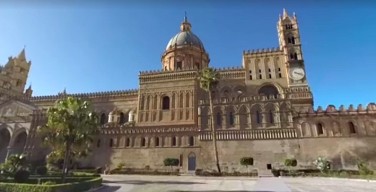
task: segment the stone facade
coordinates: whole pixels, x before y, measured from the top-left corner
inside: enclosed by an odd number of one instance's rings
[[[113,167],[120,163],[125,163],[126,167],[139,168],[163,169],[163,159],[171,157],[180,159],[181,171],[192,171],[196,169],[215,169],[214,164],[208,95],[200,88],[197,77],[201,69],[209,66],[210,59],[201,41],[192,31],[192,27],[186,17],[181,25],[181,31],[171,39],[161,59],[162,67],[161,71],[148,71],[140,72],[138,89],[134,90],[91,93],[69,94],[64,91],[56,95],[31,97],[31,87],[23,92],[30,64],[26,61],[24,51],[3,68],[0,79],[3,84],[0,94],[0,162],[10,154],[24,152],[34,159],[44,158],[48,150],[40,146],[40,139],[36,134],[37,128],[46,122],[45,110],[52,106],[56,100],[69,96],[80,97],[91,101],[100,117],[101,125],[101,134],[97,135],[92,146],[93,152],[91,156],[81,162],[81,166],[103,166],[107,164]],[[376,143],[376,106],[373,102],[366,106],[350,107],[346,108],[342,106],[337,109],[333,106],[313,108],[313,97],[308,84],[303,57],[298,24],[296,16],[289,16],[285,10],[277,23],[279,42],[279,48],[243,51],[243,65],[235,68],[217,69],[221,77],[219,84],[213,92],[214,109],[213,114],[217,136],[220,162],[224,171],[247,171],[239,164],[240,157],[253,156],[255,164],[252,168],[261,171],[273,167],[281,166],[284,159],[293,157],[297,159],[300,167],[312,167],[313,160],[320,156],[325,156],[332,160],[334,169],[355,169],[358,159],[368,161],[371,167],[376,168],[376,151],[373,147]]]

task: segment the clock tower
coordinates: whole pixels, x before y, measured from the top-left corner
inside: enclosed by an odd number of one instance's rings
[[[283,50],[284,57],[285,62],[288,72],[288,82],[289,86],[307,86],[307,81],[302,51],[301,46],[301,41],[300,37],[298,24],[297,19],[294,13],[292,17],[288,15],[286,10],[283,10],[283,15],[279,19],[277,26],[279,39],[279,45],[281,50]]]
[[[278,20],[277,26],[279,41],[280,50],[284,51],[283,52],[284,59],[287,72],[287,83],[289,87],[287,91],[289,96],[295,104],[296,108],[299,108],[299,110],[308,110],[313,104],[313,99],[312,94],[309,88],[307,80],[307,76],[302,52],[301,41],[299,30],[298,22],[295,13],[290,17],[285,9],[283,11],[283,15],[279,17],[279,22]]]

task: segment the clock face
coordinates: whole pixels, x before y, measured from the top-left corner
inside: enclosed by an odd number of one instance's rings
[[[299,67],[295,67],[295,68],[290,69],[290,76],[292,79],[297,81],[303,79],[305,75],[305,72],[303,68]]]

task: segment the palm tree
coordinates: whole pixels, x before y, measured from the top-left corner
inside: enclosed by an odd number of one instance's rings
[[[93,113],[89,102],[82,100],[78,98],[69,97],[57,101],[53,107],[49,108],[47,114],[48,120],[46,125],[42,127],[39,131],[41,137],[44,138],[44,143],[50,146],[55,151],[61,151],[64,156],[64,160],[62,174],[62,179],[65,183],[65,178],[68,172],[68,164],[71,160],[71,156],[79,149],[80,152],[85,152],[84,148],[87,149],[92,140],[92,136],[96,134],[98,130],[98,117]]]
[[[200,80],[200,87],[207,92],[208,92],[209,98],[209,104],[211,119],[211,130],[212,134],[214,151],[215,155],[215,159],[218,172],[221,173],[221,171],[219,163],[218,152],[217,145],[216,130],[214,126],[213,102],[212,93],[213,89],[217,86],[220,77],[218,72],[214,71],[216,70],[212,68],[204,68],[204,69],[200,71],[199,82]]]

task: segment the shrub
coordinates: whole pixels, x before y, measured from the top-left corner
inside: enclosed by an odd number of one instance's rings
[[[373,171],[368,168],[368,167],[364,162],[360,161],[357,163],[357,165],[359,172],[360,175],[373,175]]]
[[[195,175],[202,175],[203,174],[203,170],[201,169],[196,169],[195,171]]]
[[[44,185],[34,184],[29,184],[7,183],[0,183],[0,191],[3,192],[3,191],[10,192],[37,192],[35,191],[42,192],[61,192],[65,191],[74,192],[79,192],[86,191],[92,188],[95,188],[101,186],[102,182],[102,178],[98,177],[100,178],[95,178],[87,180],[83,180],[77,181],[78,180],[69,181],[67,181],[71,183],[59,184]]]
[[[40,166],[36,168],[36,173],[39,175],[46,175],[47,173],[47,167],[45,166]]]
[[[163,159],[165,160],[163,161],[165,166],[178,166],[179,164],[179,160],[175,158],[165,158],[167,159]]]
[[[42,185],[54,185],[57,183],[54,181],[45,181],[47,182],[43,182]]]
[[[288,167],[293,167],[297,166],[297,160],[292,158],[293,159],[285,159],[284,165]]]
[[[253,158],[251,157],[244,157],[240,159],[240,164],[244,166],[252,166],[253,164]]]
[[[125,167],[125,163],[122,162],[118,164],[116,168],[119,170],[123,169]]]
[[[28,179],[30,175],[30,172],[26,170],[19,170],[15,173],[14,178],[14,180],[18,183],[25,183]]]
[[[313,162],[315,166],[316,164],[317,169],[318,169],[323,173],[327,173],[330,169],[330,162],[326,159],[322,157],[318,157],[318,159],[317,159]]]

